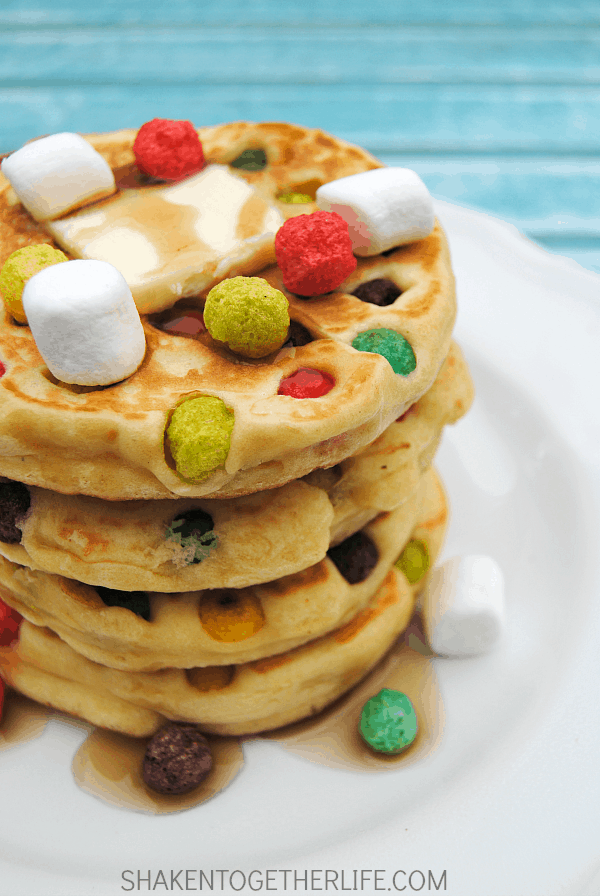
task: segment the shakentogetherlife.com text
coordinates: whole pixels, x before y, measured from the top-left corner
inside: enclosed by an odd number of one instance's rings
[[[207,893],[216,892],[273,892],[277,893],[356,892],[371,894],[379,891],[412,893],[417,892],[445,892],[447,887],[446,869],[436,872],[429,870],[394,870],[368,869],[338,870],[326,869],[295,871],[282,869],[244,872],[240,870],[162,870],[154,871],[137,869],[123,871],[121,890],[128,892],[163,892],[198,891]]]

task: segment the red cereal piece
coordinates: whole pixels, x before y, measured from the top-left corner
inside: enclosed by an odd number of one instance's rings
[[[302,215],[288,219],[277,232],[275,240],[275,251],[285,287],[292,293],[303,296],[321,295],[336,289],[358,264],[352,252],[352,246],[347,223],[336,212],[316,211],[309,215]]]
[[[329,375],[317,370],[306,368],[300,368],[293,374],[281,381],[277,394],[288,396],[299,399],[319,397],[328,393],[334,386],[334,379]]]
[[[21,621],[23,617],[15,610],[11,608],[0,599],[0,646],[8,646],[17,638]]]
[[[5,374],[6,370],[5,365],[0,360],[0,377],[1,377]]]
[[[201,142],[191,122],[156,118],[146,123],[138,131],[133,147],[136,162],[140,171],[155,178],[171,181],[176,181],[198,172],[204,167],[205,161]]]

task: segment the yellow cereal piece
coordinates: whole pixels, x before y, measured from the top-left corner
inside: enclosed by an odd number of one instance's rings
[[[280,194],[276,197],[279,201],[288,204],[304,204],[314,202],[314,198],[307,194],[299,192],[286,192]]]
[[[184,479],[197,482],[205,479],[214,470],[223,465],[228,455],[234,423],[234,414],[220,398],[212,396],[200,396],[184,400],[174,411],[166,431],[168,446],[176,466],[177,471]]]
[[[25,284],[30,278],[46,267],[68,261],[67,256],[62,252],[46,244],[39,244],[26,246],[13,252],[6,261],[0,273],[0,293],[7,309],[17,322],[25,324],[27,320],[22,303],[22,295]]]
[[[396,568],[403,572],[411,585],[419,581],[426,573],[430,565],[430,559],[426,543],[419,539],[411,539],[407,544],[403,551],[394,564]]]
[[[238,642],[249,638],[261,629],[265,623],[265,616],[259,599],[252,593],[248,591],[237,591],[213,592],[208,591],[205,595],[199,607],[199,616],[203,628],[211,638],[221,642]]]
[[[223,281],[211,289],[206,300],[204,311],[204,323],[213,338],[224,343],[235,353],[252,358],[262,358],[280,348],[286,340],[289,326],[289,304],[283,293],[272,286],[262,278],[237,276]]]

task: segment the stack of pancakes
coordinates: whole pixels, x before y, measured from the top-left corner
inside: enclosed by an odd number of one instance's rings
[[[423,572],[439,552],[448,510],[442,487],[431,465],[444,426],[457,420],[469,407],[473,393],[467,367],[451,336],[455,315],[454,285],[445,235],[438,223],[430,237],[359,261],[356,270],[335,292],[305,300],[286,291],[267,235],[254,233],[225,257],[205,261],[175,288],[130,282],[146,334],[147,352],[140,369],[126,380],[107,387],[77,387],[57,381],[44,364],[30,330],[4,311],[0,331],[0,539],[0,598],[24,616],[18,641],[0,650],[0,672],[9,684],[26,695],[107,728],[137,736],[151,735],[168,719],[195,722],[208,732],[237,735],[265,730],[312,715],[354,685],[377,663],[410,621]],[[322,183],[380,166],[368,153],[321,132],[284,124],[236,123],[198,130],[208,162],[228,166],[253,187],[254,201],[282,219],[315,211],[314,192]],[[258,361],[236,357],[198,326],[206,293],[220,278],[258,274],[288,297],[291,322],[288,340],[280,351]],[[225,464],[197,482],[184,479],[176,469],[165,431],[173,411],[184,398],[208,394],[221,398],[235,416],[231,445]],[[18,247],[51,241],[48,232],[28,215],[5,180],[0,178],[0,263]],[[88,137],[116,173],[140,207],[161,188],[136,178],[132,148],[135,131]],[[378,326],[400,331],[412,346],[418,365],[408,376],[397,375],[383,356],[351,347],[357,333]],[[327,372],[335,387],[322,397],[300,399],[278,394],[278,383],[302,367]],[[383,280],[393,295],[384,305],[373,303]]]

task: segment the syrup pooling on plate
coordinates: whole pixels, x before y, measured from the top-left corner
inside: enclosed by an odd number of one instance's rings
[[[142,766],[147,740],[134,738],[104,729],[95,729],[78,750],[73,762],[72,768],[76,783],[85,791],[112,805],[144,811],[153,814],[164,814],[181,811],[205,802],[228,786],[241,770],[243,765],[243,753],[238,739],[208,736],[213,758],[213,768],[210,775],[195,789],[183,795],[159,794],[151,790],[144,782],[142,775]]]
[[[404,636],[363,682],[328,708],[312,718],[259,736],[279,743],[284,749],[327,767],[368,771],[385,771],[420,761],[438,747],[444,726],[443,705],[430,654],[423,640],[419,620],[416,616]],[[213,772],[197,790],[182,796],[166,796],[151,792],[143,782],[141,770],[147,739],[137,739],[102,729],[95,729],[79,749],[72,765],[76,783],[86,791],[111,804],[157,814],[176,812],[201,804],[229,785],[243,766],[242,739],[208,736],[213,756]],[[411,699],[417,716],[418,732],[414,742],[401,754],[390,756],[373,753],[358,734],[358,719],[364,702],[383,687],[402,689]]]
[[[424,643],[418,620],[414,619],[404,636],[363,682],[322,712],[312,718],[259,736],[277,742],[286,750],[326,767],[367,771],[383,771],[414,764],[438,748],[444,725],[443,705],[430,653]],[[182,796],[166,796],[151,792],[143,782],[141,770],[147,739],[136,739],[103,729],[95,729],[79,749],[73,762],[75,781],[81,788],[111,804],[157,814],[176,812],[201,804],[229,785],[243,767],[243,739],[208,736],[213,756],[213,773],[198,789]],[[409,697],[417,714],[418,731],[414,742],[401,754],[389,756],[373,753],[358,734],[358,721],[363,703],[383,687],[402,689]]]

